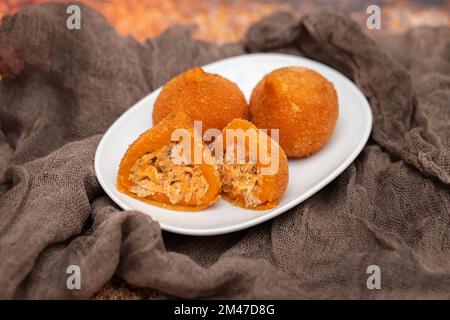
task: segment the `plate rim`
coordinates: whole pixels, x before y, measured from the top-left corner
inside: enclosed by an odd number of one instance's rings
[[[330,174],[316,185],[303,194],[280,206],[273,209],[266,214],[231,226],[207,229],[193,229],[168,225],[155,219],[153,220],[159,223],[162,230],[184,235],[199,236],[211,236],[235,232],[260,224],[274,218],[306,200],[319,191],[331,182],[345,170],[357,157],[361,153],[369,138],[373,125],[373,118],[371,106],[366,97],[358,86],[339,71],[325,64],[301,56],[279,53],[253,53],[234,56],[212,62],[201,67],[208,68],[217,64],[227,62],[235,59],[253,57],[267,57],[294,58],[308,61],[310,63],[327,69],[340,75],[354,90],[362,99],[363,103],[361,107],[365,117],[368,121],[368,125],[366,126],[361,138],[351,154]],[[94,160],[94,168],[97,180],[102,188],[111,200],[124,210],[136,211],[114,195],[100,174],[101,173],[99,156],[109,136],[114,129],[128,113],[131,113],[134,107],[149,96],[160,90],[162,85],[137,101],[117,118],[106,130],[96,148]],[[143,212],[143,214],[151,216],[151,214]]]

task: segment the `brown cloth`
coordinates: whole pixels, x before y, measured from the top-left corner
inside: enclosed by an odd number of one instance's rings
[[[68,30],[65,26],[67,16],[65,4],[48,4],[31,7],[5,18],[0,28],[0,165],[0,298],[89,298],[115,275],[133,286],[151,288],[170,296],[194,298],[450,298],[450,128],[450,28],[416,28],[402,35],[368,37],[355,22],[340,14],[323,12],[307,15],[299,21],[287,14],[276,14],[254,25],[241,43],[220,46],[192,40],[190,27],[174,27],[143,44],[117,35],[106,19],[85,5],[81,7],[81,30]],[[184,70],[230,56],[256,51],[280,51],[305,56],[325,62],[353,79],[370,100],[374,117],[374,128],[369,143],[353,164],[323,190],[290,211],[264,224],[232,234],[212,237],[190,237],[161,232],[159,224],[140,212],[123,212],[104,194],[95,177],[93,159],[101,135],[117,117],[141,98]],[[66,285],[68,265],[79,265],[81,272],[81,290],[69,290]],[[366,285],[368,265],[378,265],[381,271],[381,290],[369,290]]]

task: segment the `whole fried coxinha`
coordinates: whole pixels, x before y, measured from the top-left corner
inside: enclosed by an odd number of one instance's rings
[[[142,201],[165,208],[184,211],[195,211],[203,209],[218,201],[220,197],[221,184],[217,166],[213,161],[208,149],[203,143],[201,139],[194,139],[195,132],[190,118],[184,112],[177,112],[171,114],[156,125],[139,136],[129,147],[121,161],[118,174],[117,185],[119,191]],[[182,128],[189,132],[189,139],[192,139],[192,146],[199,143],[202,156],[207,158],[197,164],[193,162],[177,164],[173,162],[171,156],[173,152],[179,151],[179,142],[172,141],[172,134],[174,130]],[[190,160],[194,159],[192,154]]]

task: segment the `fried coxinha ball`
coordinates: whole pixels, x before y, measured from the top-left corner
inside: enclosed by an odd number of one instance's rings
[[[218,75],[205,72],[202,68],[194,68],[183,73],[175,77],[164,86],[154,105],[153,114],[153,123],[157,124],[169,114],[175,111],[182,111],[186,113],[191,117],[193,121],[198,120],[202,121],[202,126],[203,130],[214,128],[215,129],[221,130],[232,120],[236,118],[248,119],[248,105],[244,96],[236,84]]]
[[[309,69],[298,67],[284,67],[276,70],[266,75],[253,90],[250,102],[250,119],[258,128],[279,129],[279,142],[288,157],[306,157],[316,152],[322,148],[331,136],[334,130],[338,116],[338,99],[333,84],[317,72]]]
[[[236,205],[244,208],[261,210],[273,208],[278,205],[281,197],[286,189],[288,182],[288,167],[287,158],[281,147],[273,140],[247,120],[241,119],[235,119],[223,129],[222,134],[216,142],[221,144],[223,148],[223,161],[219,166],[219,170],[222,183],[222,194],[225,199]],[[241,146],[241,150],[246,152],[239,152],[239,146]]]
[[[203,209],[218,201],[220,197],[221,184],[218,169],[207,147],[203,145],[201,137],[193,138],[196,133],[192,127],[192,122],[188,115],[178,112],[168,116],[157,125],[140,135],[128,148],[120,163],[117,182],[118,190],[137,199],[160,207],[185,211],[195,211]],[[184,151],[180,147],[182,142],[172,141],[172,133],[179,128],[186,129],[186,135],[188,139],[192,139],[191,146],[197,143],[200,151],[203,155],[203,160],[198,164],[192,163],[184,163],[173,161],[173,155],[182,155]],[[195,158],[190,154],[191,159]],[[196,149],[192,148],[191,152]]]

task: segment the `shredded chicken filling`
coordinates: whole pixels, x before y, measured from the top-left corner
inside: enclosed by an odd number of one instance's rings
[[[261,190],[262,176],[257,165],[248,161],[247,157],[243,163],[237,160],[233,161],[234,154],[227,151],[225,155],[225,159],[224,164],[219,166],[219,170],[221,177],[223,191],[230,196],[242,198],[248,207],[255,207],[261,204],[262,200],[258,198],[258,192]]]
[[[198,166],[187,164],[173,164],[170,153],[174,152],[175,142],[155,152],[147,153],[136,161],[135,165],[131,168],[130,179],[135,185],[129,189],[130,192],[140,197],[145,198],[157,194],[164,194],[172,204],[176,204],[183,200],[187,203],[196,204],[201,203],[202,198],[204,197],[209,187],[209,185],[201,170]]]

